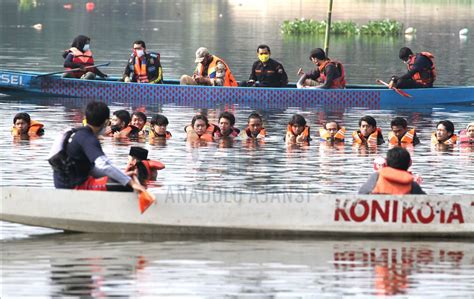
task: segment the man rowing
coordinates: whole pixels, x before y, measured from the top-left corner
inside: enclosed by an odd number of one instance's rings
[[[53,168],[53,172],[54,184],[56,188],[83,190],[110,191],[134,191],[142,192],[146,191],[145,187],[140,184],[137,178],[128,176],[122,171],[113,165],[103,151],[100,143],[97,137],[103,134],[107,125],[110,114],[110,110],[106,104],[99,102],[90,102],[85,109],[86,125],[82,127],[68,131],[55,141],[51,151],[49,161]]]
[[[297,84],[298,88],[306,87],[327,89],[340,88],[345,88],[346,83],[345,78],[345,72],[342,63],[329,59],[323,49],[317,48],[311,51],[309,58],[316,67],[311,73],[304,73],[302,68],[298,69],[298,73],[301,77]]]
[[[399,57],[407,66],[408,72],[399,77],[393,75],[389,84],[389,88],[395,87],[396,88],[403,88],[407,89],[412,88],[426,88],[433,87],[433,84],[436,78],[436,71],[433,54],[426,52],[422,52],[414,54],[410,48],[404,47],[399,50]]]

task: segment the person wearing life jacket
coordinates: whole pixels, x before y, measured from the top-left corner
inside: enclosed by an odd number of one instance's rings
[[[198,114],[193,117],[190,125],[186,125],[184,129],[187,135],[187,141],[192,142],[201,141],[205,142],[209,142],[214,141],[214,132],[219,128],[214,125],[209,123],[208,118],[204,115]]]
[[[125,137],[134,138],[138,137],[139,132],[138,128],[130,124],[131,118],[130,113],[125,110],[118,110],[113,113],[112,119],[110,121],[110,125],[106,128],[105,135],[118,138]]]
[[[298,75],[301,76],[297,84],[298,88],[308,87],[312,88],[335,89],[345,88],[346,84],[344,67],[341,62],[329,59],[323,49],[317,48],[311,51],[309,58],[316,67],[311,73],[305,73],[301,67],[298,71]]]
[[[249,115],[248,120],[248,124],[246,129],[241,132],[241,138],[245,140],[256,140],[265,138],[267,134],[265,129],[263,126],[263,120],[261,115],[256,112],[253,112]]]
[[[241,86],[252,87],[283,87],[287,86],[288,82],[288,77],[284,69],[282,64],[275,60],[270,58],[271,54],[270,47],[262,44],[258,46],[257,50],[257,54],[258,60],[254,62],[249,79],[248,81],[242,83]]]
[[[218,57],[210,54],[207,48],[202,47],[197,49],[195,62],[197,66],[192,77],[184,74],[180,79],[180,85],[200,85],[215,86],[236,87],[238,84],[229,67],[225,62],[225,61]]]
[[[344,143],[345,133],[345,128],[340,126],[336,121],[330,121],[326,123],[325,123],[323,128],[320,128],[319,132],[320,134],[320,140],[323,142],[327,142],[331,144],[340,143]]]
[[[223,138],[232,139],[239,136],[240,131],[239,129],[234,127],[235,123],[235,117],[232,113],[225,111],[219,115],[218,120],[218,128],[220,129],[215,131],[214,136],[217,139],[221,139]]]
[[[383,144],[386,141],[384,141],[381,129],[377,127],[376,121],[373,117],[369,116],[363,116],[359,121],[359,130],[353,132],[352,136],[353,138],[353,144],[365,145],[374,146]]]
[[[136,40],[138,41],[133,42],[133,51],[129,59],[122,76],[122,80],[127,83],[131,82],[142,83],[163,84],[163,72],[160,60],[160,54],[153,52],[148,52],[146,48],[145,42],[141,40]]]
[[[474,122],[472,122],[467,125],[465,130],[461,130],[459,133],[459,142],[460,144],[469,145],[474,145]]]
[[[90,38],[83,35],[78,35],[73,41],[70,49],[64,51],[63,58],[65,59],[64,64],[66,71],[63,75],[64,78],[74,78],[81,79],[92,80],[99,76],[103,78],[107,78],[107,75],[102,72],[96,67],[89,67],[94,65],[94,61],[90,47]],[[68,71],[74,69],[79,69],[80,70],[74,71]]]
[[[433,145],[439,144],[448,145],[455,145],[457,141],[457,135],[453,132],[455,132],[454,125],[451,121],[447,120],[442,120],[444,121],[439,121],[436,126],[436,130],[437,131],[433,132],[431,140]]]
[[[392,76],[388,87],[403,88],[407,89],[414,88],[428,88],[432,87],[437,75],[433,54],[426,52],[422,52],[413,54],[412,50],[406,47],[402,47],[399,52],[399,57],[407,66],[408,72],[401,76]]]
[[[306,120],[302,115],[298,114],[294,114],[290,120],[287,127],[287,131],[284,139],[287,144],[308,144],[311,139],[310,134],[310,128],[307,124]]]
[[[23,112],[16,114],[13,119],[13,126],[11,130],[12,136],[29,136],[31,137],[44,135],[44,126],[43,124],[31,119],[30,114]]]
[[[371,175],[367,181],[359,190],[359,194],[426,194],[421,188],[418,183],[415,182],[414,177],[408,170],[411,165],[411,158],[409,152],[405,149],[401,147],[395,147],[387,151],[386,162],[387,165]]]
[[[146,185],[147,181],[153,181],[157,179],[158,170],[161,170],[165,168],[164,164],[158,161],[150,160],[148,158],[148,150],[141,147],[132,146],[129,151],[128,162],[125,171],[125,173],[131,176],[136,175],[142,185]]]
[[[145,137],[149,134],[150,128],[149,124],[147,122],[147,118],[146,114],[140,111],[136,111],[132,113],[131,118],[130,125],[137,128],[139,130],[138,135],[138,137]]]
[[[391,130],[388,135],[388,141],[390,145],[402,145],[411,144],[416,145],[421,142],[417,136],[414,128],[408,129],[408,124],[405,118],[399,117],[395,117],[391,122]]]
[[[152,117],[150,124],[151,129],[149,135],[151,139],[169,139],[173,136],[172,135],[167,129],[169,122],[167,117],[161,114],[157,114]]]
[[[48,159],[53,169],[53,176],[55,188],[82,190],[111,191],[133,191],[142,192],[146,191],[145,187],[140,184],[136,176],[131,177],[127,175],[121,170],[114,166],[113,164],[103,151],[100,143],[98,137],[104,133],[107,126],[110,115],[110,111],[108,107],[105,103],[92,101],[88,103],[85,110],[86,125],[82,127],[72,129],[61,135],[55,140]]]

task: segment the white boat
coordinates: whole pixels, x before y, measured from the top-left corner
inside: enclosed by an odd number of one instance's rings
[[[133,193],[64,190],[41,188],[1,187],[2,203],[0,207],[0,220],[29,225],[72,231],[98,233],[114,233],[196,235],[209,236],[213,235],[264,236],[300,236],[323,235],[384,236],[392,235],[405,236],[474,238],[474,195],[410,195],[406,196],[348,194],[344,195],[303,194],[257,194],[253,193],[245,194],[237,193],[233,191],[201,191],[169,188],[154,193],[158,200],[143,215],[139,212],[137,195]]]

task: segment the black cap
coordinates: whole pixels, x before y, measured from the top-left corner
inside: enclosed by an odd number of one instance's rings
[[[139,160],[147,160],[148,154],[148,150],[145,149],[141,147],[131,147],[130,150],[129,155]]]
[[[399,58],[404,61],[407,61],[410,55],[413,55],[413,53],[410,48],[406,47],[402,47],[399,52]]]
[[[309,58],[311,61],[311,58],[315,58],[319,60],[322,60],[326,59],[326,55],[323,49],[319,48],[315,48],[310,52],[310,56]]]

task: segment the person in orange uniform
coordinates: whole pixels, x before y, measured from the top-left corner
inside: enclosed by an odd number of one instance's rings
[[[202,47],[197,49],[195,62],[197,66],[192,77],[184,74],[180,79],[180,85],[198,85],[217,86],[236,87],[238,84],[226,62],[217,56],[210,54],[207,48]]]
[[[359,189],[359,194],[426,194],[415,181],[413,175],[407,170],[411,165],[411,158],[409,152],[405,149],[401,147],[394,147],[387,152],[386,160],[387,166],[372,174],[364,185]]]
[[[352,136],[353,138],[353,144],[359,144],[359,145],[363,144],[371,146],[380,145],[384,143],[384,141],[381,129],[377,127],[376,121],[373,117],[369,116],[363,116],[359,121],[359,130],[353,132]]]
[[[79,68],[80,70],[75,71],[71,72],[65,72],[63,75],[64,78],[76,78],[81,79],[92,80],[99,76],[103,78],[108,76],[102,72],[97,68],[93,67],[89,67],[94,65],[94,61],[90,47],[90,38],[83,35],[78,35],[73,41],[70,49],[64,51],[63,56],[65,60],[64,63],[64,67],[68,70]]]
[[[461,144],[468,145],[474,145],[474,122],[472,122],[467,125],[465,130],[461,130],[459,133],[459,141]]]
[[[212,124],[210,124],[206,116],[201,114],[197,114],[192,118],[191,125],[187,125],[184,129],[187,135],[187,141],[193,142],[198,141],[208,142],[215,141],[213,137],[215,132],[218,128]]]
[[[305,73],[301,67],[297,74],[301,76],[297,84],[297,88],[307,87],[328,89],[339,88],[345,88],[346,83],[345,78],[345,72],[342,63],[329,59],[323,49],[317,48],[311,51],[309,59],[315,64],[316,68],[310,73]]]
[[[307,123],[304,117],[299,114],[294,114],[288,124],[286,134],[284,138],[287,144],[308,144],[311,139],[310,134],[310,127],[306,125]]]
[[[106,136],[121,137],[138,137],[139,132],[138,128],[130,124],[131,118],[130,113],[125,110],[116,110],[113,114],[110,124],[106,129],[105,134]]]
[[[31,119],[30,114],[22,112],[16,114],[13,119],[12,136],[29,136],[31,137],[36,136],[40,136],[44,135],[44,126],[43,124]]]
[[[164,164],[158,161],[150,160],[148,158],[148,150],[141,147],[134,147],[136,146],[130,148],[128,159],[128,163],[125,170],[125,173],[130,176],[137,176],[139,180],[142,185],[146,184],[147,181],[153,181],[157,179],[158,170],[161,170],[165,168]]]
[[[326,123],[325,123],[323,128],[320,128],[320,140],[324,142],[327,142],[333,144],[340,143],[344,143],[345,135],[345,128],[340,126],[336,121],[330,121]]]
[[[246,129],[242,131],[241,135],[242,139],[262,139],[266,137],[266,131],[264,127],[263,126],[263,120],[261,115],[256,112],[254,112],[249,115],[248,120],[248,124]]]
[[[150,124],[151,128],[150,133],[150,138],[156,138],[169,139],[173,136],[172,135],[167,129],[169,122],[167,117],[161,114],[157,114],[152,117]]]
[[[403,88],[407,89],[412,88],[426,88],[433,87],[433,84],[436,78],[436,69],[433,54],[426,52],[422,52],[414,54],[410,48],[404,47],[399,50],[399,57],[407,66],[408,72],[399,77],[393,75],[388,87]]]
[[[421,142],[417,136],[414,128],[408,129],[408,124],[405,118],[399,117],[395,117],[391,122],[391,130],[388,135],[388,141],[390,145],[404,145],[411,144],[416,145]]]
[[[433,133],[432,136],[431,140],[434,145],[438,144],[451,145],[455,145],[457,141],[457,136],[458,135],[454,134],[455,128],[454,130],[454,125],[451,121],[447,120],[442,120],[444,121],[439,121],[436,126],[436,132]]]
[[[140,83],[163,84],[163,73],[159,53],[151,52],[147,51],[145,42],[141,40],[138,40],[133,43],[133,51],[122,75],[122,80],[127,83],[132,82]]]

